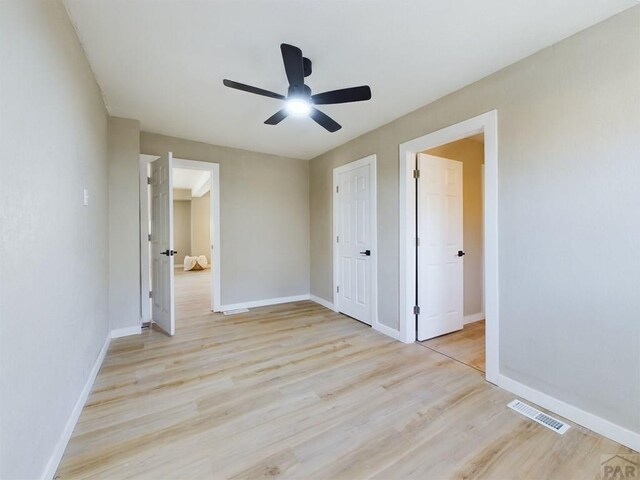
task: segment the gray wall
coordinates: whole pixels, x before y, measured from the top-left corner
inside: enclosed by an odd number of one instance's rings
[[[175,268],[183,266],[185,256],[191,256],[191,200],[174,200],[173,205],[173,220],[174,224],[173,239],[173,249],[178,251],[175,261]]]
[[[220,163],[221,290],[222,305],[250,301],[307,294],[309,290],[309,163],[301,160],[212,145],[160,135],[143,132],[141,136],[141,153],[158,155],[171,150],[176,158]]]
[[[140,232],[139,195],[139,121],[110,116],[108,125],[109,219],[109,311],[110,330],[141,326],[140,288],[140,247],[139,238]]]
[[[200,197],[193,197],[191,201],[191,251],[193,256],[205,255],[209,263],[211,263],[210,209],[210,203],[211,199],[209,192]]]
[[[311,165],[311,293],[332,300],[331,183],[332,168],[375,153],[378,157],[379,318],[383,324],[398,328],[398,144],[494,109],[498,109],[499,177],[500,370],[509,377],[636,432],[640,431],[640,257],[636,249],[640,231],[640,61],[640,7],[634,7],[570,38],[312,160]]]
[[[463,162],[463,247],[466,254],[463,259],[464,311],[465,316],[483,313],[483,248],[482,167],[484,160],[484,145],[469,139],[463,139],[423,152],[433,155]]]
[[[107,116],[100,92],[67,15],[59,2],[21,0],[2,2],[0,20],[0,141],[3,148],[0,163],[0,348],[0,479],[37,478],[42,474],[109,332],[107,311],[108,269]],[[89,206],[83,206],[83,188],[89,189]]]

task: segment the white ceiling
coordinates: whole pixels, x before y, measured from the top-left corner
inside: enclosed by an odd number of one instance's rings
[[[64,0],[101,88],[110,114],[140,120],[142,130],[216,144],[309,159],[481,78],[637,3],[633,0],[367,0],[246,0]],[[278,46],[283,42],[298,45],[313,62],[313,74],[306,79],[314,93],[361,84],[371,85],[373,98],[368,102],[320,107],[344,127],[335,134],[328,133],[310,119],[287,118],[278,126],[263,125],[264,120],[281,108],[281,101],[232,90],[222,85],[223,77],[286,94],[287,83]]]
[[[186,189],[191,190],[191,195],[199,197],[208,191],[210,172],[190,169],[174,168],[172,169],[173,189]]]

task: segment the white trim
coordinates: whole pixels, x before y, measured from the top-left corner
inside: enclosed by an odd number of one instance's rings
[[[377,229],[377,158],[376,153],[333,169],[333,182],[332,186],[333,192],[332,196],[333,200],[332,219],[333,228],[332,232],[333,236],[332,242],[333,270],[333,295],[335,311],[339,311],[339,297],[336,293],[337,289],[339,274],[339,265],[338,258],[337,237],[339,212],[338,211],[338,201],[336,189],[338,185],[338,176],[343,173],[364,166],[370,166],[371,207],[371,272],[371,326],[374,328],[380,325],[378,321],[378,278],[377,280],[378,266]]]
[[[146,179],[149,175],[149,164],[160,157],[152,155],[140,154],[139,191],[140,231],[140,272],[141,312],[140,310],[141,323],[150,322],[152,317],[151,308],[151,300],[148,294],[150,290],[150,257],[148,236],[150,232],[149,227],[149,186]]]
[[[400,340],[400,332],[397,330],[377,322],[373,327],[373,329],[379,332],[388,336],[392,337],[393,339]]]
[[[113,339],[128,336],[141,334],[141,326],[136,326],[134,327],[129,327],[112,330],[110,333],[110,338]]]
[[[599,434],[611,439],[636,451],[640,452],[640,433],[634,432],[572,405],[566,403],[556,398],[527,386],[501,374],[497,377],[497,385],[502,388],[542,407],[554,413],[574,422]]]
[[[486,380],[496,384],[499,373],[499,351],[498,232],[498,160],[497,111],[494,110],[399,145],[400,168],[399,173],[399,245],[400,249],[399,276],[400,284],[399,307],[400,340],[406,343],[413,343],[415,339],[415,317],[413,313],[415,294],[415,184],[413,177],[413,171],[415,167],[415,154],[422,151],[484,132],[485,165],[484,172],[484,226],[484,300],[486,319]]]
[[[224,312],[225,311],[238,309],[245,308],[254,308],[279,304],[310,300],[310,294],[305,294],[303,295],[273,298],[261,300],[244,302],[233,304],[229,304],[220,306],[220,311]]]
[[[220,227],[220,183],[219,164],[210,162],[189,160],[173,157],[173,167],[210,171],[210,210],[211,216],[210,229],[210,236],[212,240],[211,263],[211,273],[212,277],[211,288],[211,310],[215,312],[222,312],[221,301],[221,267],[220,238],[221,234]],[[148,276],[143,273],[149,271],[149,251],[143,247],[148,244],[148,213],[149,209],[146,184],[147,172],[146,165],[160,157],[153,155],[140,154],[141,165],[140,174],[140,219],[141,284],[142,322],[151,321],[150,307],[146,319],[145,314],[144,302],[150,303],[148,297],[149,285]]]
[[[483,320],[485,319],[485,315],[483,311],[478,313],[464,316],[463,318],[463,322],[465,325],[471,323]]]
[[[309,298],[310,300],[323,306],[335,312],[339,311],[338,310],[333,303],[322,298],[314,295],[310,295]]]
[[[74,429],[87,400],[104,359],[110,344],[111,336],[107,335],[104,343],[96,359],[85,384],[75,404],[59,438],[40,477],[43,480],[49,480],[53,478],[61,460]]]

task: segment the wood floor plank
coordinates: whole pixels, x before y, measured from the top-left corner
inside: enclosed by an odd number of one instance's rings
[[[373,478],[429,478],[549,479],[598,478],[600,455],[632,451],[576,425],[561,436],[505,407],[512,395],[484,381],[482,373],[421,345],[403,345],[360,323],[308,301],[253,309],[248,313],[226,316],[209,312],[209,272],[177,272],[176,276],[177,334],[171,338],[155,330],[113,341],[57,472],[57,478],[163,479],[204,478],[329,478],[344,479]]]
[[[464,325],[463,329],[455,332],[431,339],[420,342],[420,344],[472,367],[482,372],[485,372],[485,321],[482,320]]]

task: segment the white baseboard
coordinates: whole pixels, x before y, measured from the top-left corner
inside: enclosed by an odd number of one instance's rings
[[[397,330],[377,322],[373,324],[372,328],[379,332],[388,336],[396,340],[400,340],[400,332]]]
[[[497,385],[502,388],[572,421],[595,432],[630,448],[636,451],[640,452],[640,433],[634,432],[572,405],[566,403],[549,395],[529,387],[503,375],[499,375]]]
[[[132,335],[136,335],[141,333],[141,326],[136,326],[134,327],[128,327],[119,329],[111,330],[110,335],[111,339],[113,339]]]
[[[265,306],[287,303],[307,300],[311,299],[309,294],[305,294],[303,295],[284,297],[275,298],[253,301],[245,302],[233,304],[221,305],[219,310],[224,311],[233,310],[243,308],[255,308]]]
[[[310,295],[310,300],[323,306],[337,313],[337,309],[333,303],[322,298],[314,295]]]
[[[392,328],[376,322],[374,322],[372,326],[373,329],[394,339],[399,340],[400,336],[399,331]],[[310,295],[310,300],[323,306],[333,311],[337,312],[338,310],[334,304],[320,297],[314,295]]]
[[[75,404],[69,417],[40,478],[43,480],[51,480],[54,476],[74,429],[93,386],[94,382],[102,364],[110,344],[111,336],[108,335],[90,372],[87,380]]]
[[[463,322],[465,324],[472,323],[477,321],[484,320],[485,318],[485,314],[484,312],[480,312],[478,313],[465,316],[464,315]]]

